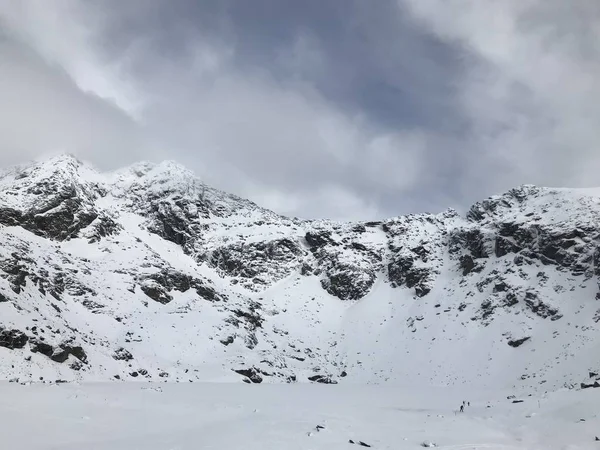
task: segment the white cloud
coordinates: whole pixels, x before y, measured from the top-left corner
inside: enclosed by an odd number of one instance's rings
[[[48,65],[33,52],[18,43],[5,40],[0,42],[0,135],[0,165],[14,164],[34,158],[46,152],[69,152],[88,158],[104,168],[110,167],[110,162],[118,158],[128,163],[143,156],[148,146],[136,124],[121,110],[103,101],[98,96],[85,94],[74,85],[70,78],[57,68]]]
[[[104,61],[96,49],[99,34],[103,31],[106,18],[101,9],[85,5],[79,0],[21,0],[16,2],[11,0],[0,0],[0,25],[13,37],[31,46],[49,63],[61,67],[74,81],[82,91],[92,93],[113,103],[131,115],[135,115],[141,106],[131,82],[126,80],[126,76],[117,61]]]
[[[499,2],[468,0],[400,0],[399,4],[425,27],[447,42],[462,49],[468,74],[460,83],[457,104],[468,119],[471,131],[467,161],[473,161],[473,169],[481,172],[479,178],[487,189],[504,189],[518,183],[577,186],[599,184],[597,174],[600,169],[598,146],[600,135],[596,122],[600,112],[600,49],[597,45],[600,37],[600,4],[583,0],[568,2],[557,0],[507,0]]]
[[[332,63],[332,51],[315,31],[301,26],[288,42],[263,42],[276,48],[264,55],[240,54],[244,34],[209,32],[182,16],[194,2],[150,0],[91,2],[79,0],[0,0],[0,30],[9,37],[0,47],[0,145],[6,149],[0,161],[10,161],[61,147],[105,167],[115,167],[139,159],[174,159],[186,164],[214,186],[248,197],[275,210],[298,216],[363,217],[427,209],[449,200],[454,206],[523,183],[576,186],[598,184],[599,163],[597,118],[600,114],[600,3],[583,0],[509,0],[493,2],[474,0],[397,0],[414,25],[397,32],[366,20],[379,14],[358,18],[353,22],[372,39],[355,53],[368,56],[368,70],[346,57],[343,69]],[[326,80],[327,87],[346,82],[353,88],[333,90],[348,96],[356,85],[358,98],[332,100],[316,80]],[[440,74],[435,58],[441,55],[461,66]],[[423,34],[436,35],[441,47],[421,38]],[[407,105],[393,105],[394,98],[408,99]],[[265,55],[275,55],[272,67],[264,60]],[[391,115],[377,124],[377,113]]]
[[[267,68],[235,66],[236,42],[223,39],[205,39],[201,30],[187,29],[185,47],[168,52],[157,50],[149,35],[133,33],[121,51],[103,52],[99,45],[119,20],[108,3],[94,4],[77,0],[25,0],[18,2],[0,0],[0,24],[21,44],[26,44],[49,63],[62,69],[75,82],[73,87],[63,80],[62,90],[41,90],[30,95],[32,104],[55,104],[52,116],[34,113],[26,120],[32,110],[22,107],[23,114],[14,120],[21,130],[14,140],[38,124],[46,130],[32,148],[64,146],[66,150],[105,164],[120,165],[125,156],[100,150],[85,139],[90,134],[107,134],[110,139],[122,139],[123,135],[142,133],[145,142],[130,150],[129,154],[143,154],[148,159],[176,159],[189,166],[214,185],[293,215],[367,218],[376,211],[375,198],[382,191],[393,190],[399,194],[416,186],[427,141],[415,133],[398,133],[376,127],[364,117],[341,109],[321,95],[303,76],[288,81],[276,79]],[[306,34],[295,39],[288,63],[299,74],[309,74],[322,57],[317,40]],[[114,110],[109,114],[111,123],[98,126],[97,117],[89,112],[97,108],[110,110],[112,103],[139,122],[133,123],[125,117],[115,119]],[[35,85],[43,86],[43,77],[54,77],[51,67],[44,71],[34,71]],[[135,12],[142,16],[149,11],[142,7]],[[14,66],[25,71],[21,61]],[[24,140],[18,144],[31,145],[30,141]],[[8,83],[18,84],[16,77]]]

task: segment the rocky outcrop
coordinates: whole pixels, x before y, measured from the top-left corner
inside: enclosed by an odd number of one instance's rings
[[[63,363],[68,360],[70,355],[72,355],[78,360],[85,364],[88,360],[86,353],[81,346],[75,345],[68,343],[63,343],[57,346],[54,346],[40,339],[36,338],[30,341],[30,346],[31,352],[43,354],[55,362],[59,363]]]
[[[149,207],[145,208],[145,214],[151,219],[148,223],[148,230],[158,235],[167,240],[179,245],[188,252],[193,251],[195,241],[202,235],[203,227],[197,221],[198,217],[208,217],[207,205],[200,201],[193,202],[176,196],[168,201],[158,196],[151,196],[145,201],[149,202]]]
[[[323,384],[338,384],[338,382],[329,375],[315,375],[313,376],[308,377],[309,381],[318,383]]]
[[[508,345],[514,348],[520,347],[520,346],[532,338],[529,336],[527,336],[519,339],[512,339],[508,341]]]
[[[233,371],[245,377],[245,382],[246,380],[252,383],[259,384],[263,382],[263,378],[261,375],[259,370],[253,367],[252,368],[246,369],[236,369]]]
[[[158,272],[140,277],[138,281],[141,289],[145,294],[153,300],[159,303],[164,304],[170,303],[173,299],[171,292],[175,291],[184,293],[193,288],[199,297],[212,302],[219,301],[227,301],[223,295],[217,293],[215,289],[209,285],[209,281],[196,278],[170,268],[165,268]]]
[[[20,209],[0,202],[0,224],[7,226],[20,226],[33,233],[46,238],[61,241],[76,237],[80,231],[90,225],[99,215],[94,205],[94,201],[103,193],[103,189],[92,182],[84,181],[79,174],[80,163],[72,158],[58,158],[52,167],[35,166],[28,171],[24,171],[15,176],[12,187],[17,188],[22,194],[26,200],[24,208]],[[39,176],[40,171],[46,175]]]
[[[266,242],[238,243],[225,246],[212,252],[209,261],[211,265],[229,276],[246,280],[245,286],[251,289],[260,289],[284,278],[300,267],[300,259],[303,253],[298,242],[285,238]]]
[[[430,283],[433,281],[432,270],[426,267],[416,267],[414,258],[410,256],[400,256],[388,264],[388,275],[393,287],[405,286],[408,288],[414,288],[416,297],[421,297],[428,294],[431,290]]]
[[[362,224],[351,228],[339,226],[334,229],[338,238],[334,238],[334,231],[316,227],[307,232],[304,237],[310,253],[302,268],[302,275],[314,275],[319,276],[322,288],[330,294],[342,300],[358,300],[364,297],[372,288],[383,265],[382,249],[366,245],[361,242],[362,236],[366,231],[366,227]]]
[[[30,338],[20,330],[7,330],[0,327],[0,347],[11,349],[11,350],[24,348]]]
[[[127,350],[122,347],[120,347],[115,351],[113,355],[113,359],[120,361],[126,361],[126,362],[130,361],[134,359],[132,354]]]
[[[87,232],[85,237],[87,238],[89,244],[93,244],[99,242],[104,238],[118,234],[124,228],[115,219],[106,214],[98,217],[92,222],[88,232]]]

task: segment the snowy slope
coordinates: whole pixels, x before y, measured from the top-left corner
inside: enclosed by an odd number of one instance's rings
[[[452,210],[436,215],[411,215],[378,222],[355,223],[291,220],[243,199],[209,188],[179,164],[142,164],[104,175],[68,155],[0,172],[0,308],[3,328],[0,332],[0,372],[4,378],[35,379],[229,381],[401,383],[406,385],[535,386],[544,390],[582,381],[600,368],[598,283],[600,190],[553,189],[524,186],[474,205],[464,218]]]

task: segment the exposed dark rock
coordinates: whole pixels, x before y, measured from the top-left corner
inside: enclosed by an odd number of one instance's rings
[[[495,241],[495,255],[498,257],[502,257],[508,254],[512,253],[516,253],[522,250],[509,239],[498,236]]]
[[[472,272],[476,266],[475,262],[472,256],[470,255],[464,255],[460,257],[460,267],[463,271],[463,276],[465,276]]]
[[[78,297],[86,295],[90,295],[95,296],[96,294],[94,290],[84,285],[73,277],[69,277],[65,279],[64,274],[61,273],[60,276],[55,277],[53,290],[58,294],[62,294],[66,290],[71,296]]]
[[[31,215],[24,216],[24,220],[20,225],[29,230],[45,237],[62,241],[70,238],[76,236],[79,231],[92,223],[97,217],[97,213],[90,209],[85,208],[81,199],[77,197],[74,191],[68,190],[61,193],[57,200],[60,200],[58,206],[51,203],[41,210],[32,212]],[[68,195],[69,197],[63,198]]]
[[[353,250],[361,251],[364,252],[368,251],[368,248],[363,244],[356,242],[352,242],[350,245]]]
[[[88,238],[88,243],[94,243],[98,242],[103,238],[104,238],[118,234],[118,232],[122,230],[122,226],[116,222],[110,217],[105,215],[97,218],[92,224],[92,230]]]
[[[134,359],[133,355],[127,350],[125,348],[121,347],[114,352],[114,353],[112,357],[116,360],[125,361],[130,361]]]
[[[59,347],[55,347],[37,338],[30,341],[30,348],[33,353],[40,353],[46,356],[55,362],[62,363],[66,361],[71,354],[83,363],[87,363],[87,355],[81,346],[73,346],[67,343],[63,343]]]
[[[356,224],[352,229],[353,232],[361,234],[366,232],[366,225],[362,224]]]
[[[221,270],[230,276],[240,277],[257,281],[257,277],[269,276],[276,280],[282,279],[300,266],[299,256],[304,253],[297,242],[285,238],[272,241],[247,244],[239,243],[221,247],[212,252],[209,261],[212,266]]]
[[[303,263],[301,269],[301,274],[304,276],[308,276],[312,274],[313,274],[314,270],[315,269],[308,264],[307,263]]]
[[[223,345],[227,346],[233,343],[234,342],[234,338],[233,336],[229,336],[225,339],[220,340],[220,341]]]
[[[54,347],[49,344],[37,339],[33,340],[33,338],[30,343],[30,348],[31,352],[36,353],[40,353],[50,358],[51,358],[54,353]]]
[[[493,291],[494,293],[503,292],[507,291],[509,287],[504,281],[500,281],[494,285]]]
[[[428,283],[430,282],[431,274],[430,269],[423,267],[414,267],[415,260],[410,257],[396,257],[388,266],[388,274],[392,287],[396,287],[405,285],[409,288],[415,288],[415,292],[418,297],[421,297],[429,293],[431,289]]]
[[[418,255],[423,262],[427,262],[429,256],[431,252],[430,251],[424,244],[418,246],[411,249],[411,250],[414,254]]]
[[[515,305],[518,304],[518,300],[517,296],[513,292],[509,292],[506,296],[504,301],[504,305],[510,307]]]
[[[264,320],[260,315],[253,311],[245,311],[238,309],[232,311],[236,317],[243,319],[249,326],[253,330],[257,328],[261,328]]]
[[[102,309],[106,307],[103,305],[94,301],[87,299],[85,299],[80,303],[90,311],[97,311]],[[115,320],[119,321],[118,318]]]
[[[11,258],[0,261],[0,269],[7,274],[11,289],[17,294],[21,293],[23,287],[25,287],[27,278],[31,276],[26,264],[30,264],[33,262],[16,253],[11,254]]]
[[[69,366],[72,370],[77,371],[81,370],[84,367],[81,361],[77,360],[74,360]]]
[[[155,301],[162,304],[167,304],[171,302],[173,298],[169,293],[165,291],[164,287],[155,282],[149,283],[148,282],[141,285],[141,290],[149,297]]]
[[[337,245],[337,243],[332,239],[330,231],[312,231],[306,233],[305,238],[308,245],[311,249],[313,251],[319,248],[323,247],[327,245]]]
[[[430,292],[431,292],[431,288],[427,286],[423,285],[417,285],[415,288],[415,293],[417,297],[422,297],[426,295]]]
[[[173,201],[164,201],[159,197],[149,196],[147,200],[149,203],[149,208],[143,211],[152,219],[148,225],[149,231],[158,235],[167,240],[179,245],[187,252],[191,251],[196,236],[201,236],[201,225],[197,223],[195,219],[199,216],[206,218],[209,214],[207,205],[200,200],[195,202],[181,199]]]
[[[205,284],[199,280],[192,280],[193,287],[198,295],[204,299],[211,302],[216,302],[214,301],[222,302],[226,301],[226,297],[224,295],[220,294],[213,288]]]
[[[72,355],[79,360],[84,363],[88,362],[87,354],[81,346],[76,346],[68,344],[61,344],[60,348],[64,351],[65,351],[70,355]]]
[[[21,212],[17,210],[10,208],[2,207],[0,210],[0,224],[6,226],[19,226],[23,220],[23,216]]]
[[[58,347],[59,348],[55,348],[50,358],[51,359],[56,362],[60,363],[64,363],[68,358],[70,354],[70,352],[66,349]]]
[[[19,330],[9,330],[1,328],[0,331],[0,347],[4,347],[10,349],[19,349],[24,348],[30,338]]]
[[[482,301],[481,308],[482,314],[481,318],[484,320],[488,319],[489,317],[493,315],[495,309],[496,309],[497,305],[493,304],[491,300],[488,299],[483,302]]]
[[[159,272],[147,276],[147,279],[153,280],[167,291],[175,290],[181,292],[187,292],[192,286],[193,280],[191,276],[171,269],[164,269]]]
[[[89,206],[86,199],[77,191],[73,185],[66,185],[49,185],[45,186],[39,185],[33,187],[31,193],[39,194],[41,201],[33,208],[25,212],[18,211],[10,208],[0,208],[0,224],[11,226],[20,226],[35,234],[48,238],[62,241],[76,236],[78,232],[92,223],[98,215],[93,208]]]
[[[368,221],[370,222],[365,222],[365,227],[369,227],[373,228],[374,227],[378,227],[382,226],[382,222],[378,221]]]
[[[508,345],[515,348],[520,346],[527,341],[531,339],[531,338],[529,335],[528,337],[520,338],[522,339],[510,340],[508,341]]]
[[[478,229],[458,229],[451,232],[449,238],[449,251],[452,253],[458,252],[462,249],[467,249],[470,255],[475,259],[487,258],[489,255],[486,246],[486,239],[482,232]]]
[[[528,291],[525,296],[525,303],[530,310],[534,313],[540,317],[545,318],[551,318],[552,321],[560,319],[562,316],[557,309],[545,304],[542,300],[538,298],[538,294],[532,291]]]
[[[259,372],[256,368],[252,367],[253,368],[245,369],[238,369],[233,371],[245,377],[251,381],[253,383],[258,384],[262,383],[263,379]]]
[[[354,267],[348,266],[336,266],[337,272],[330,274],[321,280],[322,287],[329,293],[343,300],[357,300],[365,296],[374,284],[376,277],[374,273],[367,273]]]
[[[315,375],[308,377],[309,382],[310,381],[315,382],[323,384],[337,384],[339,383],[335,380],[329,375]]]

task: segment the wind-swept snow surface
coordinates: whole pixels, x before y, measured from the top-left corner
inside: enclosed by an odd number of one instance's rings
[[[196,450],[200,449],[257,450],[354,450],[362,448],[360,441],[374,449],[413,450],[421,448],[423,443],[430,443],[441,449],[466,450],[559,450],[596,449],[600,444],[594,441],[600,427],[597,406],[600,402],[600,392],[563,391],[539,397],[519,396],[513,399],[510,392],[462,390],[439,388],[421,390],[382,386],[261,385],[189,383],[185,384],[123,383],[45,385],[41,384],[21,385],[4,383],[0,385],[2,433],[2,447],[23,450]],[[470,402],[463,413],[456,412],[464,400]]]

